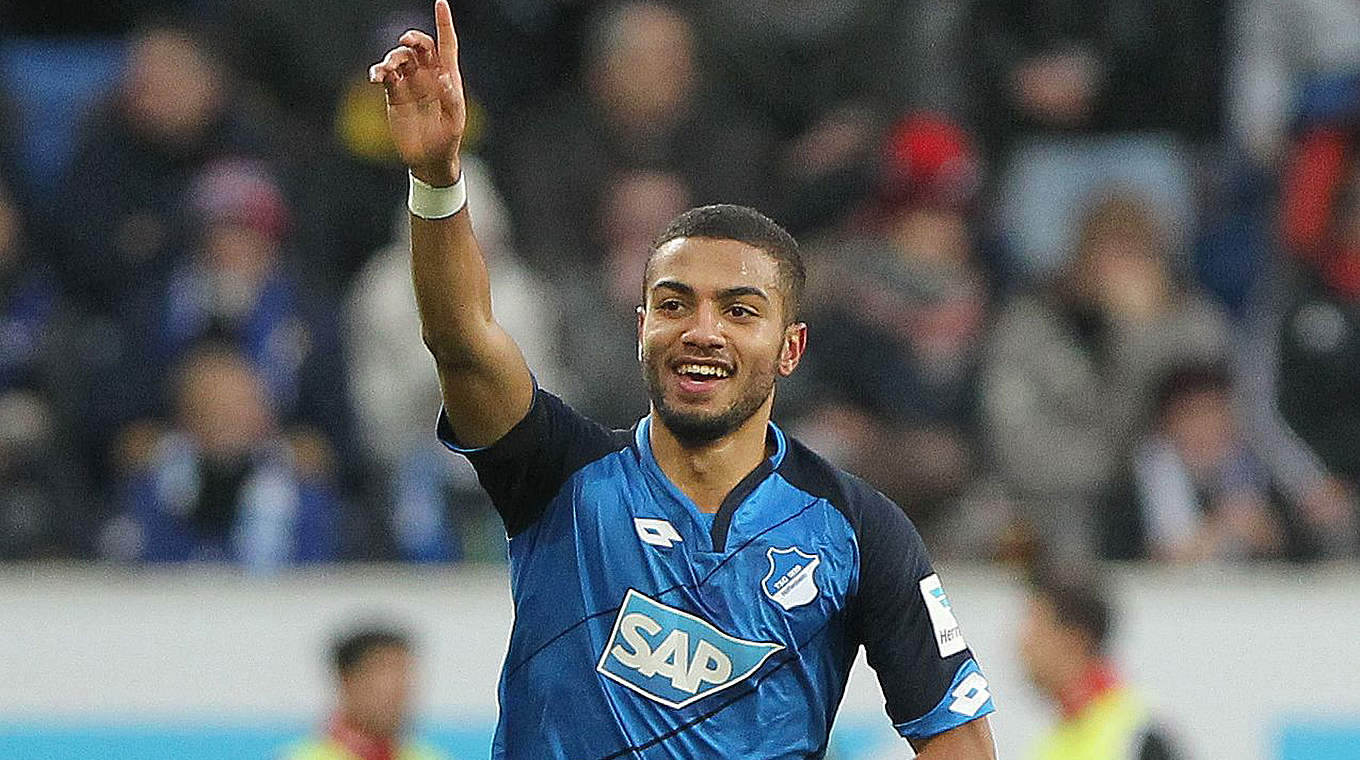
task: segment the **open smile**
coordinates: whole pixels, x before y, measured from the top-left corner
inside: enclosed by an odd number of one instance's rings
[[[684,395],[704,395],[714,390],[724,381],[731,378],[735,369],[728,363],[711,360],[684,359],[671,365],[672,372],[677,379],[677,385]]]

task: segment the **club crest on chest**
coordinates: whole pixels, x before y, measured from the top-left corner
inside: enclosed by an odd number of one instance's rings
[[[786,610],[810,603],[819,595],[819,589],[816,583],[816,570],[820,564],[820,556],[804,552],[796,547],[780,548],[771,547],[766,553],[770,568],[761,582],[762,591],[768,598]]]

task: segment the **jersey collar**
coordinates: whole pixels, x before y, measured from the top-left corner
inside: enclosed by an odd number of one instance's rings
[[[774,443],[774,451],[751,472],[740,481],[724,499],[713,520],[710,530],[714,551],[724,552],[728,532],[735,512],[751,492],[781,465],[787,451],[787,440],[782,430],[771,421],[767,423],[767,443]],[[645,469],[655,477],[679,503],[683,504],[697,516],[701,513],[697,506],[664,472],[656,461],[650,444],[649,431],[653,415],[648,415],[640,420],[634,431],[635,447]]]

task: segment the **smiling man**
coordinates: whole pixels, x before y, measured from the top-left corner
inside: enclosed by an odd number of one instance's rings
[[[499,687],[500,709],[493,758],[645,758],[766,760],[822,757],[853,660],[862,645],[878,676],[892,723],[926,760],[994,758],[986,715],[993,711],[989,688],[964,640],[952,608],[915,530],[897,505],[787,437],[769,419],[777,380],[794,372],[807,345],[807,328],[796,319],[805,276],[796,243],[780,226],[750,208],[712,205],[683,213],[658,237],[646,270],[637,322],[640,360],[652,411],[631,430],[610,432],[537,387],[516,345],[493,319],[487,273],[468,217],[458,158],[466,112],[447,0],[435,5],[437,40],[413,29],[369,73],[386,87],[390,131],[411,172],[412,268],[426,344],[436,360],[444,399],[437,435],[472,462],[507,527],[515,621]]]

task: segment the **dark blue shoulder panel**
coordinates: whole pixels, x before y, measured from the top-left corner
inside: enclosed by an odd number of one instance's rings
[[[925,604],[923,584],[934,587],[931,561],[920,536],[908,517],[895,503],[862,480],[833,466],[796,441],[790,441],[789,453],[779,472],[789,483],[809,493],[826,499],[847,518],[855,533],[860,555],[858,587],[847,611],[851,644],[864,646],[868,662],[876,672],[885,697],[887,712],[895,725],[910,725],[935,711],[955,687],[954,681],[973,656],[968,649],[938,644],[936,627]]]
[[[612,431],[581,415],[556,396],[538,388],[527,415],[498,441],[490,446],[478,449],[466,449],[458,446],[444,412],[440,413],[437,431],[440,441],[447,447],[466,456],[477,472],[479,480],[504,522],[509,536],[520,534],[537,520],[571,475],[589,463],[628,446],[631,437],[627,431]]]

